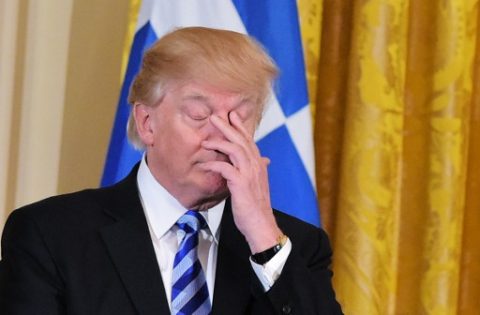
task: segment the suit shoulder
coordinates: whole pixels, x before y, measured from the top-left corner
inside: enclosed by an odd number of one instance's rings
[[[26,216],[34,218],[39,218],[43,216],[59,215],[65,212],[69,213],[73,213],[77,212],[82,213],[107,207],[113,202],[118,205],[124,201],[117,201],[117,203],[114,201],[120,199],[122,200],[135,198],[137,194],[136,185],[136,174],[138,170],[138,163],[125,178],[117,183],[107,187],[85,189],[80,191],[53,196],[27,205],[13,211],[10,216]]]
[[[16,215],[35,216],[40,216],[46,213],[54,211],[60,211],[60,209],[67,207],[77,207],[89,202],[93,201],[96,193],[96,189],[87,189],[81,191],[53,196],[28,204],[17,209],[11,213]]]
[[[88,217],[97,212],[101,209],[101,200],[106,198],[106,189],[102,188],[96,189],[87,189],[71,193],[58,195],[50,197],[44,199],[21,207],[13,211],[9,216],[7,222],[12,221],[21,221],[30,220],[40,224],[45,223],[49,225],[57,223],[59,224],[69,220],[72,221]]]

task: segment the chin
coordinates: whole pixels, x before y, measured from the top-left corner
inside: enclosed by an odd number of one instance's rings
[[[202,187],[204,187],[204,191],[209,195],[213,195],[226,194],[228,191],[228,189],[226,181],[221,175],[211,173],[205,179],[202,184]]]

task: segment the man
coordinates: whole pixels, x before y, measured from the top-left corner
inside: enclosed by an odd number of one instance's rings
[[[133,82],[129,97],[132,108],[128,132],[133,144],[146,150],[143,159],[122,182],[108,188],[88,190],[50,198],[14,211],[7,222],[2,239],[2,261],[0,267],[0,314],[174,314],[341,314],[331,284],[330,259],[331,253],[327,237],[323,231],[272,209],[270,204],[267,171],[268,159],[261,157],[252,137],[259,122],[277,70],[265,52],[251,38],[231,31],[192,27],[177,30],[163,37],[145,54],[141,70]]]

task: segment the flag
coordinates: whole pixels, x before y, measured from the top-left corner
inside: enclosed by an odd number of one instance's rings
[[[295,0],[278,1],[274,0],[257,1],[241,0],[204,1],[184,0],[143,0],[139,11],[137,25],[119,101],[101,184],[105,186],[112,184],[126,176],[136,162],[140,160],[142,152],[136,150],[127,142],[126,127],[130,109],[127,100],[130,85],[141,64],[142,53],[160,37],[178,27],[197,26],[225,29],[247,34],[257,39],[265,48],[280,69],[280,75],[276,82],[274,94],[268,103],[263,118],[255,135],[255,140],[262,154],[272,160],[268,167],[272,206],[305,221],[318,226],[320,222],[315,190],[312,126],[309,105],[297,5]]]

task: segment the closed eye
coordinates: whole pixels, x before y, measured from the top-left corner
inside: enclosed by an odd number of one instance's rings
[[[187,115],[193,120],[198,121],[202,121],[207,119],[209,117],[206,115]]]

